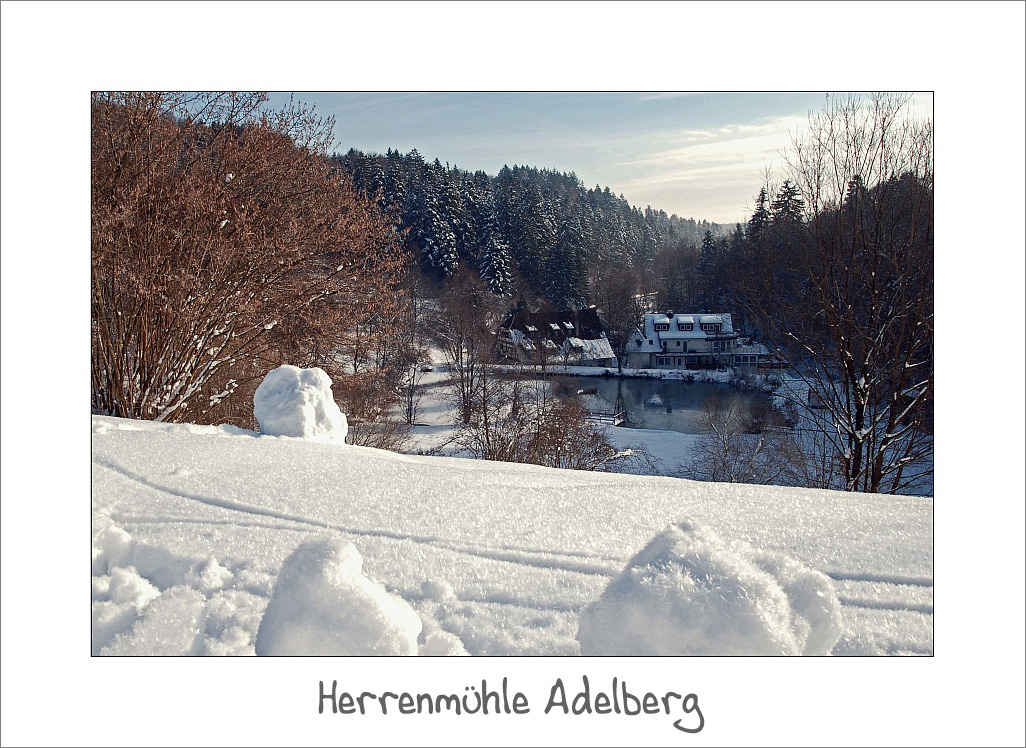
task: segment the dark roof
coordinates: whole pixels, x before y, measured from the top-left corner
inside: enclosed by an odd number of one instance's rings
[[[551,339],[560,341],[571,336],[586,339],[595,339],[601,337],[604,327],[595,309],[589,308],[575,311],[551,312],[520,312],[507,316],[502,325],[502,329],[515,329],[531,337],[537,337],[543,334]],[[574,333],[566,327],[565,322],[570,322],[574,327]],[[559,332],[551,328],[553,324],[557,325]],[[534,327],[536,331],[528,331],[528,326]]]

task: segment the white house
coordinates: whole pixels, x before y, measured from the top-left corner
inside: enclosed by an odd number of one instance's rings
[[[742,341],[739,333],[735,330],[729,313],[667,313],[645,314],[643,328],[635,331],[626,348],[627,365],[633,368],[672,369],[699,369],[729,367],[744,368],[767,365],[772,361],[767,346],[749,341]]]

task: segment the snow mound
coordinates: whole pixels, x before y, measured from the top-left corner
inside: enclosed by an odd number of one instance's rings
[[[427,580],[422,583],[421,588],[425,598],[440,603],[452,602],[457,600],[453,587],[448,582],[440,580]]]
[[[803,643],[801,655],[821,655],[830,653],[842,634],[843,628],[840,604],[830,578],[785,554],[764,551],[755,555],[754,562],[761,569],[775,578],[787,597],[791,608],[791,626],[798,641]]]
[[[255,647],[257,655],[416,655],[422,624],[417,614],[408,604],[362,574],[362,559],[355,547],[333,538],[322,538],[301,544],[284,562],[257,632]]]
[[[109,579],[108,593],[111,600],[118,604],[130,603],[140,610],[146,607],[150,602],[161,594],[159,590],[146,579],[142,577],[134,567],[115,567],[111,572]]]
[[[94,534],[92,545],[92,575],[102,575],[108,573],[114,567],[122,564],[131,552],[133,542],[131,536],[122,528],[108,521],[104,527]]]
[[[840,606],[829,577],[781,554],[758,551],[744,542],[727,543],[709,529],[687,521],[668,527],[631,559],[621,574],[609,584],[599,599],[581,611],[578,638],[582,655],[652,656],[657,655],[808,655],[829,653],[841,634]]]
[[[234,580],[233,572],[220,564],[215,557],[208,557],[205,561],[190,570],[185,576],[184,581],[190,586],[198,589],[207,595],[224,588]]]
[[[175,586],[153,599],[129,630],[114,637],[113,641],[102,648],[99,654],[118,656],[143,655],[158,655],[169,656],[198,654],[204,626],[204,596],[199,591],[183,586]]]
[[[295,437],[335,442],[344,442],[348,431],[347,419],[333,399],[331,378],[320,368],[303,369],[289,365],[283,365],[268,373],[256,390],[254,397],[254,413],[263,435]]]
[[[461,640],[456,636],[441,629],[437,629],[432,631],[424,637],[424,642],[419,646],[419,656],[469,656]]]

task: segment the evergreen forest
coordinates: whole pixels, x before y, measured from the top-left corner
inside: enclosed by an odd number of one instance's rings
[[[505,166],[493,177],[482,171],[469,172],[436,160],[428,163],[415,148],[406,154],[390,149],[384,156],[353,151],[332,157],[337,167],[349,173],[362,194],[377,201],[402,228],[423,272],[440,282],[455,276],[462,266],[477,272],[495,296],[521,295],[563,309],[583,307],[595,302],[596,284],[606,268],[644,270],[656,265],[660,255],[698,246],[704,235],[716,236],[725,233],[726,228],[712,222],[683,218],[647,206],[643,211],[605,187],[586,188],[576,174],[528,166]]]

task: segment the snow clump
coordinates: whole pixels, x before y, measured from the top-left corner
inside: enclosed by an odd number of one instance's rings
[[[362,558],[354,546],[332,538],[321,538],[301,544],[284,562],[258,630],[255,645],[256,655],[417,655],[422,621],[407,602],[389,593],[381,585],[362,575]]]
[[[289,365],[283,365],[268,373],[256,390],[254,397],[254,414],[259,423],[262,434],[273,436],[285,436],[343,443],[348,432],[347,419],[333,399],[331,378],[320,368],[303,369]]]
[[[439,628],[433,630],[424,637],[424,642],[420,645],[418,655],[423,656],[469,656],[461,640],[456,636]]]
[[[134,545],[132,537],[121,527],[113,523],[109,517],[103,517],[93,521],[95,528],[92,543],[92,572],[93,576],[108,574],[116,566],[125,565]]]
[[[685,521],[668,527],[630,560],[621,574],[609,584],[600,599],[585,608],[580,615],[578,638],[582,655],[650,656],[655,655],[805,655],[828,654],[841,635],[840,605],[829,577],[783,554],[759,551],[743,542],[727,543],[707,528]]]

